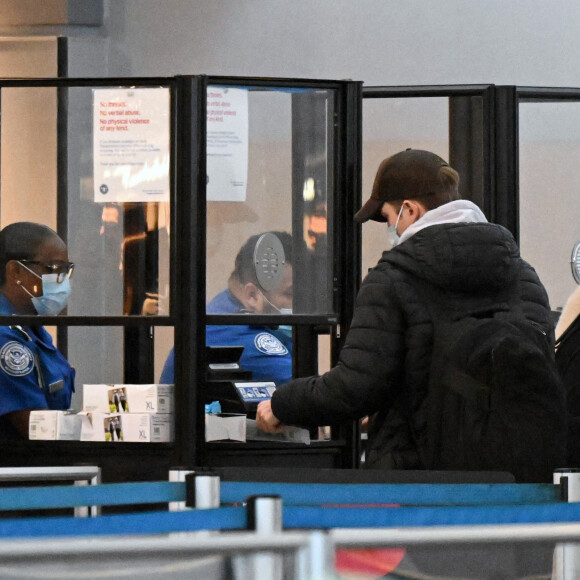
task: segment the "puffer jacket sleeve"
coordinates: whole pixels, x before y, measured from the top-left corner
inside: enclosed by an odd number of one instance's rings
[[[374,269],[366,278],[357,297],[352,324],[336,366],[324,375],[297,379],[278,388],[272,398],[272,409],[277,418],[286,424],[315,425],[335,424],[344,420],[360,418],[388,405],[395,395],[394,391],[403,374],[404,354],[404,312],[396,291],[396,284],[388,269]]]

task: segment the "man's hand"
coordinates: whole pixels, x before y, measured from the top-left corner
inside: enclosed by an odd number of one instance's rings
[[[257,408],[256,421],[258,428],[268,433],[278,433],[284,430],[285,425],[278,420],[272,411],[271,405],[271,401],[267,400],[260,403]]]

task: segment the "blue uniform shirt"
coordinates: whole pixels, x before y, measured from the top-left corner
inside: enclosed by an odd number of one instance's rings
[[[17,326],[0,326],[0,416],[14,411],[33,409],[65,410],[69,408],[74,387],[74,370],[53,344],[52,338],[43,327],[25,328]],[[4,296],[0,294],[0,312],[5,315],[16,314],[14,307]]]
[[[240,364],[243,370],[251,371],[255,381],[273,381],[277,386],[292,380],[292,337],[282,330],[265,326],[243,325],[207,325],[206,330],[206,345],[211,346],[244,346],[240,360]],[[228,289],[220,293],[208,304],[206,312],[210,314],[219,314],[238,313],[242,311],[243,306]],[[160,383],[174,383],[174,352],[172,348],[167,359],[160,379]]]

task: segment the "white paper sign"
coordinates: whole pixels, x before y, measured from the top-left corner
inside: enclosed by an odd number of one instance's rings
[[[207,201],[245,201],[246,197],[248,166],[248,91],[243,89],[210,86],[207,90]]]
[[[137,89],[93,89],[93,144],[94,166],[94,201],[99,202],[154,202],[169,201],[170,186],[169,177],[170,147],[170,97],[168,88],[141,88]]]

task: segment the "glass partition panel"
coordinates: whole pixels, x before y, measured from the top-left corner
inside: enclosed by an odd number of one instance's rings
[[[546,288],[552,309],[556,310],[564,305],[568,297],[577,286],[571,274],[570,259],[573,245],[580,240],[580,229],[576,217],[580,212],[580,196],[578,191],[580,182],[580,97],[578,102],[539,101],[519,103],[519,184],[520,244],[522,256],[535,268]]]
[[[17,88],[3,88],[1,92],[0,159],[1,176],[0,181],[0,190],[2,194],[0,209],[0,225],[3,227],[11,223],[21,221],[30,221],[42,223],[56,230],[57,214],[56,198],[57,184],[57,121],[58,97],[56,88],[36,87],[19,87]]]
[[[74,280],[78,292],[73,293],[68,310],[68,315],[169,315],[169,269],[170,187],[169,174],[170,136],[169,132],[170,98],[168,88],[83,88],[61,89],[67,120],[67,223],[69,253],[76,266]]]
[[[333,265],[331,232],[334,159],[333,143],[334,91],[309,89],[298,90],[254,87],[234,88],[210,86],[208,90],[207,161],[208,172],[207,193],[207,314],[230,314],[244,312],[267,314],[332,314]]]
[[[124,384],[123,330],[121,327],[98,327],[69,327],[68,332],[69,347],[67,358],[76,371],[75,382],[75,392],[72,399],[71,408],[77,411],[81,410],[83,406],[83,384]]]
[[[67,240],[69,257],[74,264],[73,290],[67,311],[69,315],[169,314],[169,151],[169,88],[128,89],[120,88],[85,88],[9,87],[2,89],[1,166],[1,225],[22,221],[40,222],[57,230],[60,215],[66,214],[67,231],[60,232]],[[68,196],[57,203],[58,191],[66,188]]]
[[[164,360],[173,341],[173,327],[161,328],[153,340],[153,327],[162,317],[170,314],[169,293],[171,172],[170,89],[166,87],[68,86],[3,86],[0,95],[1,114],[0,137],[0,227],[22,221],[42,223],[57,231],[67,243],[68,259],[75,265],[71,280],[71,295],[61,321],[47,328],[59,349],[76,371],[75,390],[70,407],[79,411],[83,404],[83,384],[152,383],[159,378]],[[94,316],[151,315],[152,326],[103,326]],[[29,260],[32,273],[40,278],[45,264]],[[71,316],[87,318],[87,325],[79,326],[67,326]],[[16,305],[16,314],[31,314],[19,310]]]
[[[445,97],[423,97],[417,98],[364,98],[363,103],[363,154],[362,199],[364,203],[370,196],[377,168],[383,159],[407,148],[426,149],[434,152],[447,160],[449,159],[449,99]],[[380,258],[383,251],[390,249],[385,225],[370,221],[362,226],[362,272],[363,278],[370,268],[374,267]]]
[[[77,411],[82,410],[83,384],[121,384],[125,382],[124,373],[124,360],[123,347],[124,333],[122,327],[96,326],[70,327],[68,331],[68,359],[70,363],[76,370],[75,384],[76,388],[72,401],[71,408]],[[174,332],[172,327],[156,327],[154,337],[154,376],[152,382],[157,382],[162,372],[170,347],[173,343]]]

